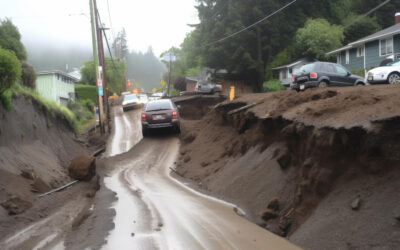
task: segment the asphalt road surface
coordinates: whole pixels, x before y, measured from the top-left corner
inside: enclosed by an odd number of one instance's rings
[[[277,236],[245,219],[234,212],[234,205],[216,199],[197,192],[170,176],[170,169],[173,165],[179,151],[179,139],[175,135],[167,133],[161,133],[142,139],[140,121],[140,110],[135,110],[128,112],[123,112],[120,106],[113,109],[115,130],[109,142],[107,156],[119,155],[120,160],[116,162],[112,172],[105,180],[106,186],[117,194],[118,201],[113,204],[116,214],[114,219],[115,227],[106,239],[107,243],[102,249],[244,249],[299,249],[283,238]]]

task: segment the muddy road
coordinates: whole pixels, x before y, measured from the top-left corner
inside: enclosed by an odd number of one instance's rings
[[[298,249],[285,239],[279,237],[239,216],[234,210],[235,206],[200,193],[190,188],[170,175],[170,168],[174,165],[179,149],[179,139],[175,135],[167,133],[161,133],[142,139],[140,121],[140,111],[123,112],[118,106],[113,109],[115,130],[109,141],[108,149],[106,153],[113,165],[106,167],[110,170],[104,181],[107,187],[115,193],[118,199],[112,205],[116,213],[114,220],[115,228],[110,231],[105,244],[100,249]]]

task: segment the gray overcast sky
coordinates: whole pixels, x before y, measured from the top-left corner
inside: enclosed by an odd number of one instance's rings
[[[191,29],[187,24],[198,23],[197,12],[194,6],[196,0],[109,0],[112,24],[115,35],[121,28],[125,27],[130,50],[145,51],[151,45],[156,56],[172,46],[178,46],[182,43],[185,36]],[[89,0],[0,0],[0,18],[10,17],[15,25],[19,28],[24,43],[41,44],[46,46],[63,47],[77,46],[91,48],[91,38],[89,18]],[[110,27],[107,9],[107,0],[97,0],[103,23]],[[112,38],[112,33],[108,30],[108,37]],[[83,12],[86,16],[79,14]]]

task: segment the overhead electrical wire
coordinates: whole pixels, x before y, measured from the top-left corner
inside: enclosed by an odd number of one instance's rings
[[[295,3],[298,0],[293,0],[293,1],[289,3],[277,10],[261,19],[254,23],[233,33],[227,36],[212,42],[205,45],[204,47],[207,47],[214,44],[221,42],[239,34],[242,32],[255,26],[271,17],[287,8],[291,5]]]
[[[345,29],[352,25],[361,19],[367,16],[378,9],[390,2],[392,0],[386,0],[386,1],[378,5],[372,9],[370,10],[366,13],[360,16],[353,21],[349,24],[345,26],[344,25],[344,29]]]
[[[113,66],[113,68],[116,74],[119,74],[120,73],[115,64],[112,54],[108,41],[107,35],[106,34],[105,29],[101,29],[102,33],[103,31],[104,36],[107,46],[110,56]],[[97,14],[99,23],[102,24],[100,14],[97,8],[96,10]]]
[[[107,6],[108,14],[110,25],[110,27],[112,35],[113,40],[115,40],[115,35],[112,24],[110,10],[109,4],[109,0],[107,0]]]

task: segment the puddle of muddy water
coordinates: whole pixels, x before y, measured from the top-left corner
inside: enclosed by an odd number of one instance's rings
[[[154,232],[151,223],[153,220],[151,213],[148,208],[138,196],[141,194],[127,183],[120,181],[121,176],[125,173],[121,171],[110,177],[107,177],[103,180],[108,188],[117,193],[118,200],[111,206],[116,210],[116,215],[114,219],[115,228],[110,233],[106,240],[107,244],[102,248],[103,250],[114,249],[124,249],[128,245],[132,249],[157,249],[159,245],[157,242],[159,237],[155,231]]]

